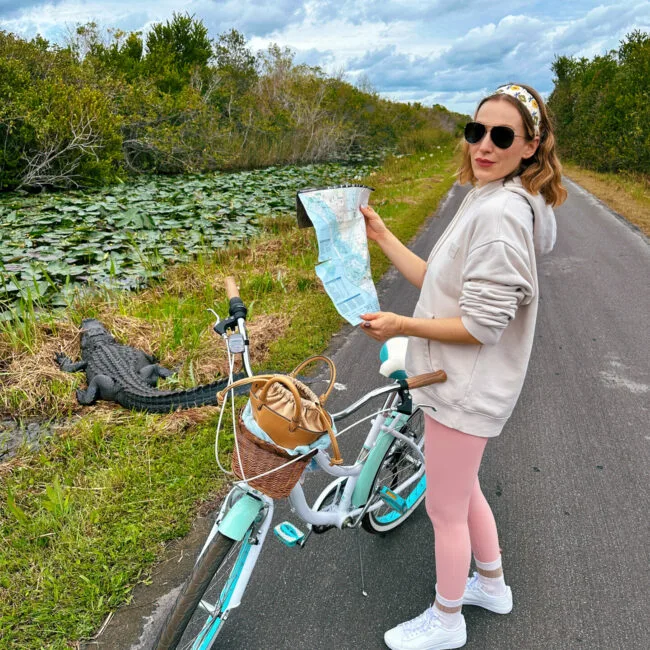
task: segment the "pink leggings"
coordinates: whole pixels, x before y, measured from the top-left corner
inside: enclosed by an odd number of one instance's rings
[[[426,510],[433,524],[435,540],[435,559],[438,593],[447,600],[458,600],[462,597],[470,565],[472,552],[480,562],[492,562],[499,557],[500,551],[496,526],[493,514],[480,488],[478,477],[478,472],[487,438],[470,435],[448,427],[425,415],[426,499]]]

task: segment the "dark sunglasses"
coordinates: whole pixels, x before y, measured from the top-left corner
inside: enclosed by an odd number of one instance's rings
[[[481,141],[487,132],[495,146],[501,149],[508,149],[513,143],[515,137],[524,137],[515,134],[514,130],[507,126],[493,126],[488,129],[484,124],[477,122],[470,122],[465,125],[464,134],[465,140],[471,144],[475,144]]]

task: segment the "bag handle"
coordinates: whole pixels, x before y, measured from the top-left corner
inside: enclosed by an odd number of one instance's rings
[[[311,363],[317,361],[322,361],[326,362],[330,370],[330,381],[327,390],[319,398],[319,402],[324,405],[330,395],[330,394],[333,389],[336,377],[336,369],[334,363],[330,358],[323,355],[316,355],[307,359],[298,365],[290,374],[291,377],[295,377],[298,373],[298,372]]]
[[[334,457],[330,459],[330,465],[343,465],[343,460],[341,456],[337,440],[331,425],[330,420],[325,410],[318,404],[319,413],[322,425],[324,426],[328,433]]]
[[[238,387],[260,381],[271,379],[274,375],[261,374],[251,377],[244,378],[231,383],[226,386],[220,391],[217,392],[216,396],[218,405],[221,405],[225,399],[226,394],[231,390]]]
[[[290,425],[289,426],[289,431],[292,432],[301,424],[302,402],[298,390],[291,380],[282,375],[274,375],[269,379],[268,379],[261,390],[259,397],[260,405],[257,407],[259,411],[265,404],[268,392],[271,386],[276,383],[279,383],[289,389],[293,395],[294,399],[294,414]]]
[[[266,381],[260,392],[259,401],[265,403],[268,391],[273,383],[280,383],[290,390],[294,398],[294,414],[289,427],[289,431],[294,431],[301,423],[302,405],[302,401],[297,389],[291,380],[283,375],[256,375],[256,376],[238,380],[228,385],[223,389],[217,393],[217,400],[220,405],[225,398],[225,394],[229,391],[237,387],[260,381]]]

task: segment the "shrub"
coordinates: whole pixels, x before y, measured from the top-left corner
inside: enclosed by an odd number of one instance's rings
[[[100,28],[93,22],[77,27],[64,48],[52,45],[40,37],[28,41],[0,30],[0,143],[0,189],[53,187],[67,188],[104,184],[125,173],[182,173],[340,159],[353,152],[399,146],[421,152],[444,133],[455,132],[459,117],[442,108],[391,102],[381,98],[370,88],[358,88],[338,77],[328,77],[318,68],[296,64],[291,50],[273,45],[259,55],[252,54],[240,32],[230,29],[213,42],[201,20],[186,14],[174,14],[170,21],[154,24],[144,43],[140,33]]]
[[[629,171],[650,174],[650,103],[648,99],[647,84],[650,77],[650,34],[635,30],[621,42],[619,49],[591,59],[558,56],[553,64],[555,86],[548,103],[556,119],[558,144],[562,155],[586,167],[599,171]]]

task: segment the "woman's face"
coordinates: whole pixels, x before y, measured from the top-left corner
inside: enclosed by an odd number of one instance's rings
[[[539,137],[535,137],[531,142],[524,137],[515,137],[511,146],[507,149],[500,149],[493,144],[490,136],[487,132],[483,139],[474,144],[468,144],[471,160],[472,169],[480,187],[490,182],[504,178],[519,168],[521,160],[532,156],[535,152],[539,143]],[[507,101],[493,99],[484,103],[477,112],[475,121],[482,123],[488,130],[494,126],[507,126],[513,129],[516,136],[526,136],[523,120],[517,108]]]

